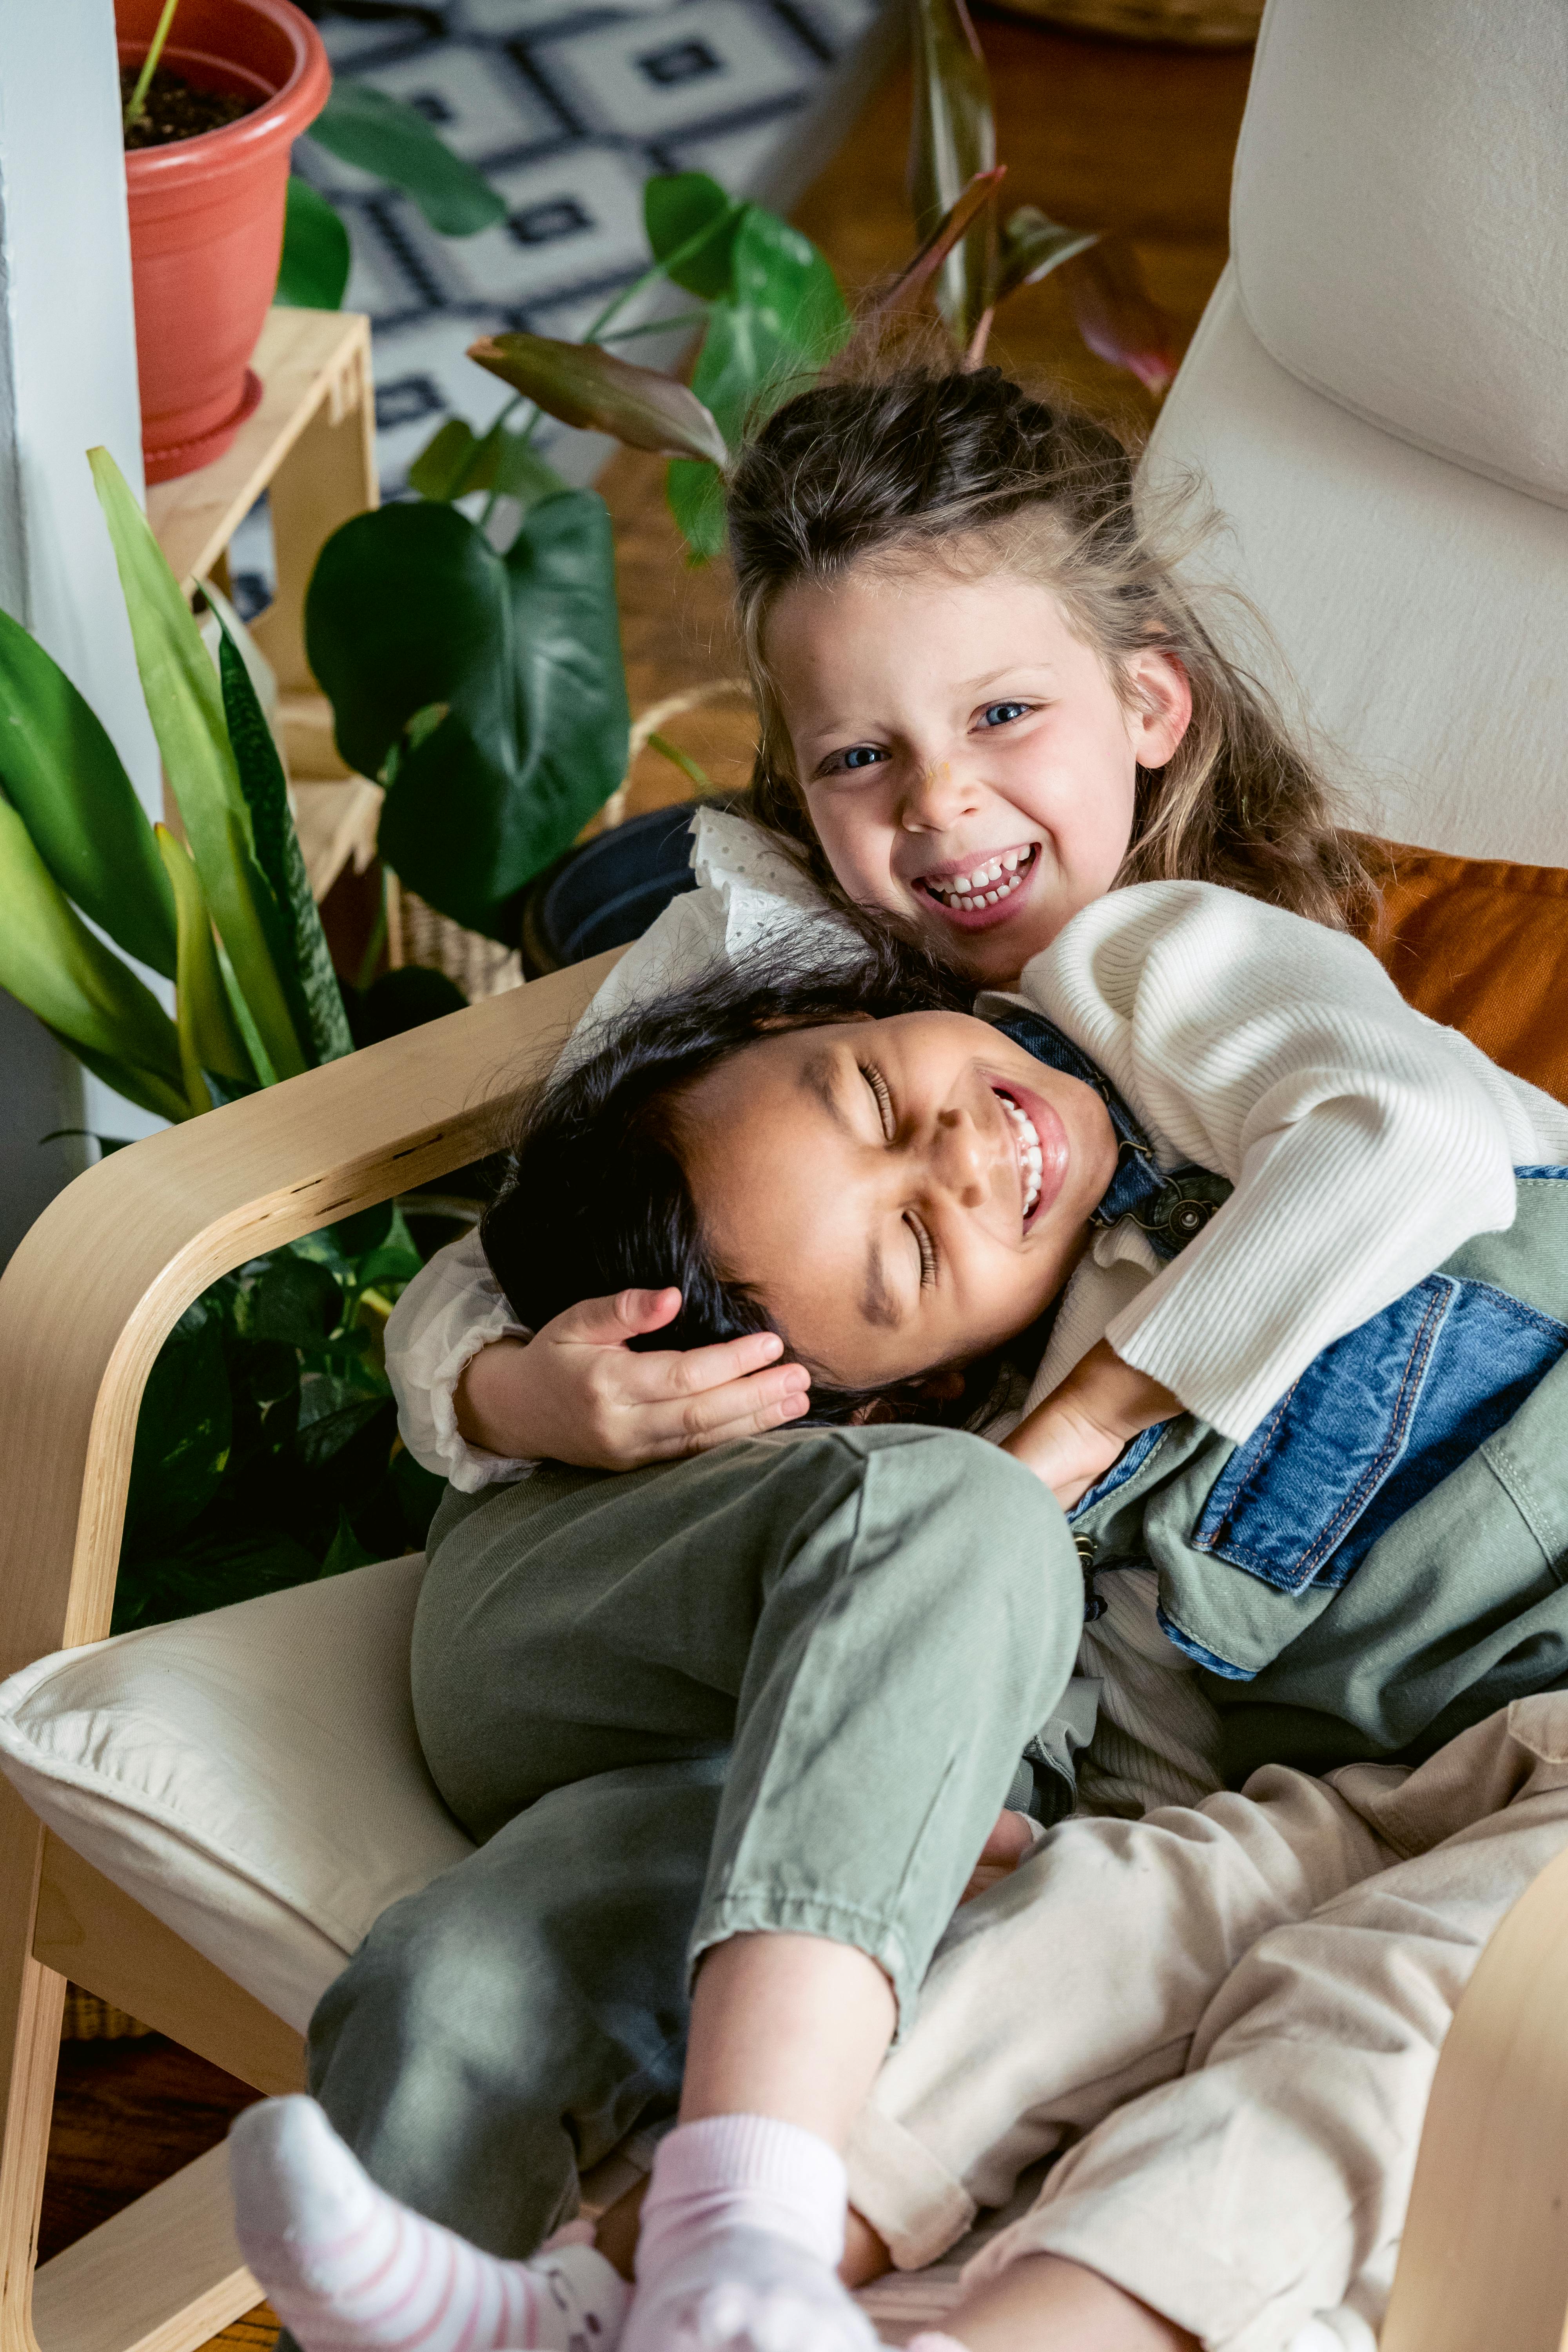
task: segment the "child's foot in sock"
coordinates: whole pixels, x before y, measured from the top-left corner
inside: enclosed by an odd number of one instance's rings
[[[282,2322],[305,2352],[615,2352],[630,2290],[592,2246],[567,2245],[528,2263],[500,2261],[397,2202],[373,2183],[313,2100],[299,2095],[265,2102],[242,2113],[229,2135],[230,2168],[240,2247]]]
[[[641,2217],[637,2287],[620,2352],[873,2352],[878,2337],[836,2274],[843,2247],[847,2182],[843,2163],[830,2145],[795,2126],[762,2116],[729,2115],[679,2127],[660,2146]]]

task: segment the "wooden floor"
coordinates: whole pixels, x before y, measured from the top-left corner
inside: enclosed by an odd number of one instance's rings
[[[1174,318],[1184,348],[1226,257],[1228,180],[1249,65],[1247,55],[1142,48],[1049,31],[997,15],[982,15],[978,25],[994,83],[1009,201],[1031,201],[1070,225],[1119,229],[1132,238],[1152,295]],[[58,2091],[42,2228],[46,2258],[218,2139],[250,2093],[232,2078],[161,2041],[67,2046]],[[624,636],[633,710],[735,672],[721,569],[688,573],[663,500],[661,463],[626,452],[615,459],[601,483],[616,521]],[[851,295],[899,266],[913,242],[900,169],[908,122],[908,76],[898,72],[873,99],[841,152],[799,207],[795,218],[826,252]],[[1004,312],[991,354],[1012,370],[1063,387],[1095,412],[1137,434],[1152,423],[1155,404],[1131,379],[1089,356],[1079,341],[1062,289],[1050,280],[1017,297]],[[749,763],[749,716],[722,705],[671,722],[667,730],[720,782],[743,782]],[[648,753],[635,778],[637,805],[685,798],[689,788],[677,770]],[[274,2327],[264,2306],[216,2339],[228,2352],[269,2346]]]

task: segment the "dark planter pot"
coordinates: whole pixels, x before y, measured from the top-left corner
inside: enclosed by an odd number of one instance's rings
[[[701,803],[691,801],[635,817],[571,851],[528,887],[516,904],[516,936],[527,978],[539,977],[640,937],[674,898],[696,887],[689,866],[690,823]]]

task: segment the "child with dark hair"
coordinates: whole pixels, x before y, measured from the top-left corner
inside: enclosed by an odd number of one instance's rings
[[[517,1937],[501,1900],[562,1794],[597,1789],[623,1832],[635,1813],[642,1902],[618,1911],[619,1999],[526,2025],[579,2036],[571,2129],[614,2132],[648,2105],[650,2064],[676,2006],[660,1957],[680,1928],[697,1974],[679,2126],[661,2143],[643,2217],[626,2352],[826,2352],[871,2341],[835,2277],[846,2198],[898,2260],[928,2261],[1077,2124],[1110,2136],[1099,2176],[1087,2148],[983,2263],[949,2347],[1283,2347],[1315,2312],[1376,2305],[1447,2000],[1464,1974],[1453,1949],[1568,1832],[1568,1780],[1549,1693],[1568,1680],[1568,1612],[1544,1528],[1566,1525],[1568,1113],[1407,1010],[1363,949],[1191,882],[1142,887],[1084,910],[981,1020],[889,947],[835,987],[789,967],[700,982],[610,1029],[531,1103],[485,1246],[530,1318],[640,1270],[679,1287],[673,1328],[694,1349],[765,1318],[830,1423],[705,1454],[700,1490],[658,1468],[615,1479],[548,1468],[486,1500],[451,1495],[437,1518],[413,1655],[416,1714],[435,1780],[482,1853],[379,1925],[313,2028],[323,2094],[374,2145],[365,2097],[378,1970],[432,1928],[465,1874],[491,1880],[455,1932]],[[383,2239],[483,2352],[521,2342],[519,2296],[568,2273],[480,2257],[381,2198],[307,2104],[259,2115],[241,2139],[247,2251],[309,2351],[387,2346]],[[1109,1325],[1152,1289],[1178,1299],[1196,1265],[1245,1267],[1259,1216],[1271,1221],[1279,1292],[1254,1284],[1255,1352],[1209,1350],[1209,1404],[1151,1381],[1131,1418],[1102,1414],[1094,1370]],[[1000,1803],[1059,1820],[1094,1711],[1068,1685],[1079,1670],[1144,1691],[1100,1782],[1101,1819],[1064,1824],[935,1948]],[[1390,1897],[1374,1969],[1365,1909],[1315,1963],[1327,2050],[1283,2065],[1268,1937],[1434,1848],[1436,1874]],[[1000,1451],[964,1433],[868,1422],[1038,1330],[1054,1308],[1039,1374]],[[1242,2283],[1226,2219],[1262,2197],[1284,2217],[1304,2195],[1317,2239],[1248,2240]],[[1150,2246],[1119,2186],[1140,2147],[1174,2250]],[[1268,2152],[1265,2174],[1224,2149],[1229,2065]],[[1327,2216],[1335,2182],[1378,2179],[1376,2242]],[[1308,1209],[1323,1181],[1360,1290],[1352,1311]],[[1393,1156],[1408,1212],[1373,1255],[1363,1228]],[[1249,1790],[1161,1809],[1159,1776],[1206,1769]],[[1232,1977],[1252,1989],[1205,2042],[1204,2008]],[[527,2161],[502,2131],[489,2158],[519,2197]],[[1330,2118],[1311,2096],[1320,2063],[1354,2092]],[[1164,2084],[1155,2127],[1122,2120],[1124,2101]],[[1142,1822],[1105,1817],[1118,1762],[1130,1793]],[[1440,1751],[1465,1734],[1468,1811]],[[1180,2171],[1205,2147],[1196,2208],[1182,2206]],[[1189,2044],[1213,2076],[1173,2096]],[[1506,1808],[1536,1798],[1526,1839]]]

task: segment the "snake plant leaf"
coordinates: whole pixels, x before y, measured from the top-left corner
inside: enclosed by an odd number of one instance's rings
[[[131,625],[142,691],[198,874],[244,1003],[234,1008],[243,1034],[248,1014],[270,1066],[282,1078],[307,1066],[279,971],[289,949],[284,919],[257,858],[252,826],[224,718],[219,682],[193,616],[152,531],[107,449],[89,452],[98,494],[108,523]]]
[[[964,0],[910,0],[914,83],[909,173],[917,234],[926,239],[977,175],[990,172],[995,164],[995,133],[988,73]],[[944,261],[937,287],[938,307],[961,352],[968,351],[992,303],[995,259],[994,209],[987,206]]]
[[[309,136],[336,157],[395,185],[410,196],[432,228],[444,236],[463,237],[494,226],[506,217],[506,203],[477,170],[455,154],[414,107],[353,79],[337,79],[325,107],[311,124]]]
[[[1064,276],[1079,332],[1091,351],[1112,364],[1127,369],[1157,397],[1168,389],[1178,365],[1176,325],[1151,299],[1131,245],[1121,236],[1104,236],[1073,259]]]
[[[447,504],[392,505],[346,522],[323,547],[306,600],[309,664],[334,706],[338,748],[352,768],[387,780],[379,845],[408,887],[458,921],[504,938],[504,903],[569,844],[623,778],[628,725],[609,516],[596,493],[572,489],[535,505],[504,557],[464,515]],[[408,722],[432,709],[439,715],[415,738]]]
[[[48,872],[17,809],[0,797],[0,903],[5,910],[0,928],[0,985],[33,1012],[78,1057],[127,1098],[174,1121],[188,1116],[176,1027],[148,989],[84,923]]]
[[[171,978],[175,969],[174,908],[150,824],[110,740],[89,705],[42,646],[11,617],[0,611],[0,784],[25,823],[39,855],[60,888],[128,954]]]
[[[156,827],[157,845],[174,890],[178,919],[179,968],[176,983],[176,1022],[184,1086],[193,1117],[214,1107],[204,1072],[209,1068],[225,1080],[252,1079],[249,1062],[232,1016],[215,951],[211,921],[195,866],[183,845],[162,824]]]
[[[706,299],[732,294],[732,259],[735,233],[744,208],[707,173],[691,172],[652,176],[644,186],[644,220],[650,248],[674,283]]]
[[[288,180],[283,242],[273,300],[280,305],[336,311],[342,306],[351,268],[350,242],[344,224],[327,199],[296,173]]]
[[[289,928],[289,952],[279,963],[297,1034],[308,1042],[315,1066],[353,1053],[353,1044],[339,984],[301,854],[278,749],[240,650],[220,619],[219,667],[225,716],[241,786],[251,820],[258,860]]]
[[[1035,283],[1099,242],[1098,233],[1074,230],[1054,221],[1037,206],[1023,204],[1011,212],[1001,226],[994,300],[998,304],[1014,291]]]
[[[722,466],[727,457],[725,442],[710,413],[689,390],[668,376],[626,361],[592,344],[575,344],[517,331],[482,337],[468,348],[468,357],[530,398],[548,414],[573,426],[608,433],[626,446],[667,456],[686,456]]]

